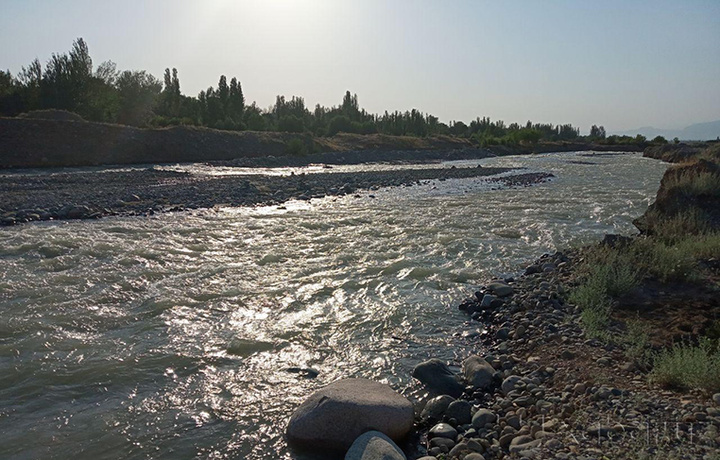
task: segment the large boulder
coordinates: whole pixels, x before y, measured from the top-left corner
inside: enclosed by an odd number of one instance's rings
[[[465,379],[476,390],[488,390],[495,386],[498,380],[497,373],[491,365],[481,357],[477,356],[471,356],[464,361],[462,366]]]
[[[345,460],[406,460],[406,457],[400,448],[388,437],[382,433],[377,431],[370,431],[363,434],[356,439],[351,446],[345,456]]]
[[[413,369],[412,376],[424,384],[427,389],[436,394],[443,394],[452,396],[456,398],[462,395],[464,388],[455,375],[444,362],[436,358],[434,358],[420,363]]]
[[[386,385],[366,379],[343,379],[335,382],[319,390],[308,398],[292,415],[288,423],[287,432],[288,441],[296,446],[321,452],[331,451],[338,452],[345,452],[361,434],[373,430],[383,433],[395,441],[403,439],[412,430],[414,413],[412,403]]]

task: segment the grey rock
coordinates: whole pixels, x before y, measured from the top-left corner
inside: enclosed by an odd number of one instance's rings
[[[515,398],[513,402],[517,405],[521,407],[525,407],[529,406],[533,404],[535,400],[532,397],[528,396],[520,396],[516,398]]]
[[[435,358],[420,363],[413,369],[412,376],[424,384],[427,389],[436,394],[446,394],[454,397],[458,397],[463,393],[464,387],[458,380],[456,376],[443,361]]]
[[[516,430],[519,430],[521,426],[521,421],[520,417],[516,415],[511,415],[513,416],[508,416],[506,420],[508,425]]]
[[[432,422],[436,422],[441,420],[446,410],[455,399],[448,395],[442,395],[431,399],[427,402],[421,414],[422,419]]]
[[[521,377],[516,375],[513,375],[508,377],[502,382],[501,387],[502,392],[506,395],[512,391],[518,389],[518,387],[522,386],[523,381]]]
[[[608,357],[602,357],[596,360],[597,365],[598,364],[604,366],[610,366],[612,363],[612,358]]]
[[[501,447],[507,449],[509,446],[512,440],[516,437],[516,433],[507,433],[509,434],[502,435],[499,439],[499,443]]]
[[[433,456],[424,456],[417,459],[418,460],[437,460],[437,457]]]
[[[611,426],[607,426],[596,424],[588,427],[586,431],[589,436],[600,437],[606,437],[615,432],[615,428]]]
[[[536,440],[532,437],[527,435],[521,435],[514,438],[511,442],[509,448],[510,453],[518,453],[522,451],[528,450],[538,446],[541,444],[541,440]]]
[[[287,434],[290,443],[316,451],[345,451],[362,434],[371,430],[379,431],[396,441],[403,439],[410,431],[413,425],[414,411],[412,403],[386,385],[366,379],[343,379],[335,382],[319,390],[309,397],[292,415],[288,423]]]
[[[497,330],[495,337],[499,340],[506,340],[509,338],[510,334],[510,329],[508,328],[501,328]]]
[[[489,363],[479,356],[471,356],[463,362],[463,373],[466,381],[476,390],[486,390],[492,388],[496,383],[496,371]]]
[[[604,400],[609,398],[613,394],[611,389],[607,387],[603,386],[602,386],[600,387],[599,387],[594,396],[595,399],[600,400]]]
[[[482,454],[475,452],[474,452],[465,456],[464,460],[485,460],[485,458]]]
[[[345,460],[407,460],[406,456],[398,446],[388,437],[382,433],[377,431],[370,431],[363,434],[356,439],[351,446],[345,456]]]
[[[541,425],[543,430],[553,432],[557,430],[560,426],[560,422],[556,419],[550,419]]]
[[[429,447],[438,447],[445,448],[447,452],[454,447],[456,443],[453,439],[446,438],[442,437],[434,437],[429,440]]]
[[[512,287],[504,283],[497,282],[491,283],[488,287],[493,293],[499,297],[505,297],[513,294],[514,290]]]
[[[485,294],[482,299],[481,302],[480,306],[485,309],[490,308],[493,301],[497,300],[497,297],[493,295],[487,294]]]
[[[455,440],[458,434],[457,430],[450,425],[446,423],[439,423],[430,429],[428,433],[429,437],[440,437]]]
[[[458,400],[449,404],[445,412],[445,416],[449,419],[455,419],[459,425],[467,424],[471,422],[472,418],[471,410],[472,408],[471,404],[467,401],[463,400]]]
[[[466,443],[458,443],[448,454],[448,459],[461,458],[465,458],[469,454],[473,453]]]
[[[715,404],[716,405],[720,406],[720,393],[715,393],[714,395],[713,393],[712,399]]]
[[[91,213],[90,210],[87,206],[73,206],[68,209],[66,215],[67,219],[80,219]]]
[[[547,449],[554,450],[560,449],[563,445],[562,442],[557,439],[548,439],[550,440],[546,441],[545,446]]]
[[[472,416],[472,425],[477,429],[484,429],[487,424],[491,424],[495,423],[497,419],[497,415],[490,410],[484,408],[479,410]]]

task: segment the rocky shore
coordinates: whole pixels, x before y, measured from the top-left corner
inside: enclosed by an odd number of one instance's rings
[[[465,385],[457,400],[446,394],[430,399],[421,411],[419,426],[423,434],[420,452],[435,458],[485,459],[516,458],[596,459],[605,458],[714,458],[720,447],[720,394],[710,395],[697,391],[678,393],[650,385],[645,371],[628,358],[626,346],[588,338],[582,326],[580,308],[564,300],[568,289],[574,283],[578,254],[573,251],[544,256],[526,269],[525,274],[515,279],[498,280],[483,287],[458,307],[483,325],[476,339],[486,345],[487,353],[480,357],[471,357],[463,362],[463,373],[458,380]],[[426,387],[434,394],[448,393],[431,384],[425,379]]]
[[[307,200],[328,196],[365,195],[381,187],[400,186],[408,187],[419,184],[450,179],[489,176],[510,172],[505,168],[443,168],[337,173],[296,174],[285,176],[246,175],[219,176],[201,175],[155,169],[58,172],[50,174],[16,173],[0,175],[0,192],[3,198],[0,204],[0,224],[7,225],[44,220],[86,219],[115,216],[151,215],[156,213],[225,206],[277,205],[292,199]],[[524,186],[549,179],[553,175],[544,173],[526,173],[517,169],[517,174],[491,179],[499,184],[510,186]]]

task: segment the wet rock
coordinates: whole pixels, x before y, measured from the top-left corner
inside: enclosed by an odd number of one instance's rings
[[[454,397],[458,397],[463,393],[464,388],[455,375],[443,361],[434,358],[418,364],[413,370],[412,376],[424,384],[427,389],[437,394],[446,394]]]
[[[422,419],[432,422],[436,422],[441,420],[446,410],[455,399],[448,395],[442,395],[431,399],[427,402],[421,414]]]
[[[377,431],[370,431],[363,434],[356,439],[351,446],[345,456],[345,460],[407,460],[401,449],[388,437],[382,433]]]
[[[472,356],[463,361],[463,373],[466,381],[476,390],[486,390],[491,388],[496,385],[496,371],[489,363],[479,356]]]
[[[454,440],[457,438],[458,433],[456,429],[450,425],[446,423],[439,423],[430,429],[428,433],[429,437],[440,437],[449,439]]]
[[[542,269],[540,265],[539,265],[534,264],[527,267],[524,273],[526,276],[535,274],[543,272],[542,271]]]
[[[366,379],[343,379],[335,382],[319,390],[308,398],[292,415],[288,423],[287,434],[290,443],[316,451],[345,451],[363,433],[370,430],[380,431],[395,441],[403,439],[410,431],[413,425],[414,412],[412,403],[386,385]]]

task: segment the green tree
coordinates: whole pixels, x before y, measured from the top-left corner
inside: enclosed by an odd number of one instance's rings
[[[245,100],[241,85],[234,76],[231,80],[229,88],[228,115],[233,119],[239,122],[243,120],[243,114],[245,106]]]
[[[152,75],[144,71],[124,71],[119,76],[116,83],[119,100],[118,122],[125,124],[137,126],[145,126],[153,113],[153,109],[158,98],[162,90],[162,84]]]
[[[594,139],[605,139],[606,136],[606,132],[604,127],[602,126],[592,125],[590,132],[590,137]]]

